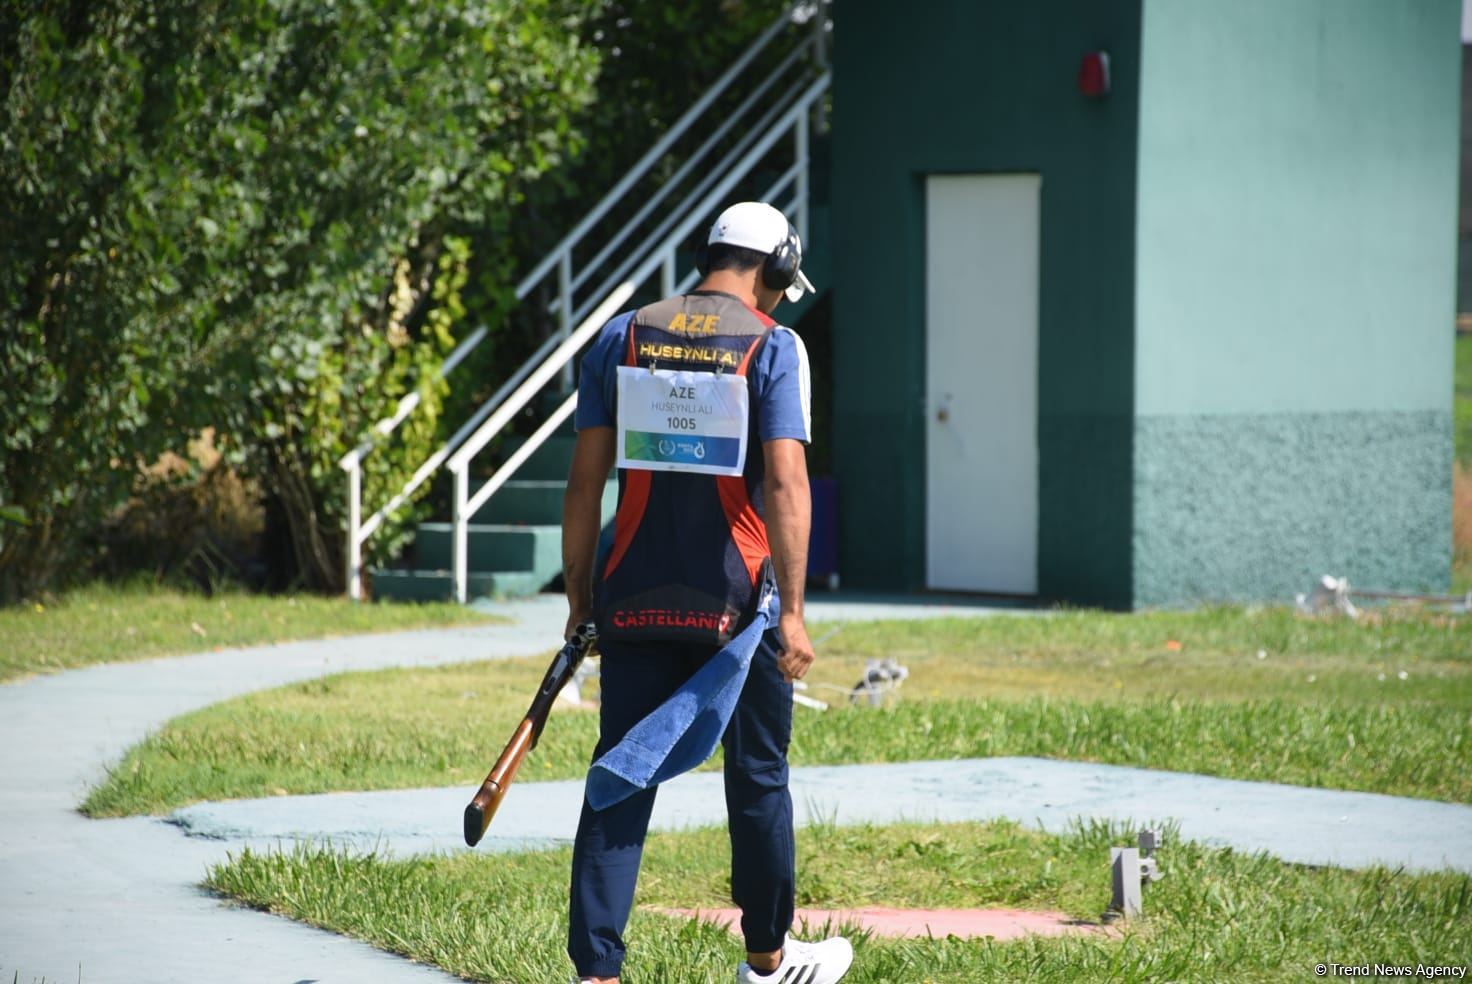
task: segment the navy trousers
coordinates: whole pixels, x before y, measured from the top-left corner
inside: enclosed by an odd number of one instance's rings
[[[732,899],[743,910],[742,929],[749,952],[770,952],[780,948],[793,919],[795,871],[793,820],[786,758],[792,726],[792,688],[777,669],[776,632],[770,630],[760,642],[735,712],[723,738],[725,791],[731,846]],[[572,866],[568,952],[580,976],[619,976],[625,953],[623,934],[633,903],[636,881],[656,788],[637,793],[601,812],[583,803]],[[710,647],[663,642],[635,644],[601,641],[601,732],[594,760],[665,700],[716,651]]]

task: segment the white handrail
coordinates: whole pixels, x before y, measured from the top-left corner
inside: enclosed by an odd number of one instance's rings
[[[609,301],[619,297],[620,304],[659,267],[665,251],[682,243],[695,224],[703,220],[709,211],[731,191],[826,90],[831,77],[826,71],[812,82],[775,126],[769,128],[700,203],[675,222],[673,227],[657,245],[650,247],[643,262],[601,303],[557,349],[549,353],[530,379],[469,437],[465,439],[447,463],[451,470],[462,470],[521,406],[511,407],[525,389],[527,400],[535,391],[532,381],[546,382],[617,310],[617,304],[610,309]],[[772,185],[773,191],[787,183],[803,165],[799,161]]]
[[[468,578],[468,520],[484,501],[514,473],[516,467],[536,450],[555,427],[545,424],[513,455],[514,465],[509,461],[496,471],[498,482],[490,491],[476,497],[477,506],[471,507],[468,491],[468,463],[542,387],[618,310],[633,294],[636,285],[626,282],[611,294],[496,410],[450,459],[447,466],[453,475],[452,539],[452,565],[454,598],[462,604],[467,600]]]
[[[523,382],[460,447],[448,460],[447,467],[452,471],[463,471],[469,462],[530,400],[541,388],[607,322],[634,293],[636,282],[625,282],[609,295]]]
[[[547,257],[522,280],[517,289],[519,298],[551,271],[559,256],[576,245],[631,187],[650,169],[729,86],[740,73],[792,19],[792,15],[801,3],[794,3],[785,10],[755,41],[640,159],[587,216],[564,237]]]
[[[658,271],[666,269],[674,250],[723,198],[757,165],[780,139],[793,130],[801,134],[795,142],[795,152],[806,152],[806,115],[826,91],[832,76],[825,71],[796,98],[777,123],[765,131],[697,206],[673,222],[673,226],[658,243],[641,249],[645,259],[579,325],[461,445],[446,464],[454,475],[452,522],[452,568],[454,597],[463,604],[468,594],[468,529],[470,517],[556,427],[545,424],[519,448],[515,456],[495,471],[496,487],[478,491],[474,500],[469,496],[468,475],[470,462],[563,366],[571,359],[633,294],[636,287]],[[805,210],[807,189],[799,177],[809,162],[801,157],[769,188],[768,197],[789,183],[798,184],[793,206]]]
[[[537,447],[559,427],[575,410],[578,398],[578,392],[574,390],[541,426],[528,438],[526,442],[508,457],[468,501],[466,508],[468,515],[474,515],[535,451]]]
[[[705,156],[740,120],[746,113],[778,80],[804,52],[803,47],[796,47],[777,68],[773,69],[685,161],[680,168],[645,200],[636,214],[627,221],[619,232],[609,239],[594,257],[582,265],[582,269],[570,284],[575,291],[618,249],[668,194],[680,184]]]
[[[468,504],[468,463],[545,382],[544,368],[562,369],[565,385],[571,385],[572,360],[584,327],[623,289],[620,282],[631,267],[639,264],[640,276],[629,284],[629,293],[657,267],[662,271],[662,284],[675,283],[676,237],[682,235],[736,183],[730,179],[704,196],[695,215],[673,227],[668,217],[620,264],[620,268],[580,305],[573,296],[647,218],[660,201],[676,188],[795,62],[814,47],[812,40],[798,43],[773,71],[766,72],[740,104],[680,167],[642,202],[642,207],[592,259],[573,271],[573,251],[674,145],[781,32],[823,6],[797,0],[775,19],[641,158],[516,286],[516,300],[522,301],[554,270],[558,271],[557,296],[548,309],[558,318],[558,328],[446,442],[423,462],[397,494],[364,521],[361,514],[362,462],[381,438],[389,435],[422,404],[419,390],[403,396],[392,415],[377,422],[369,436],[338,461],[349,474],[346,565],[349,597],[361,598],[362,545],[448,460],[455,475],[457,515]],[[743,175],[774,145],[776,136],[790,128],[798,107],[810,107],[815,93],[828,88],[826,71],[795,100],[787,93],[761,115],[719,164],[707,167],[713,176],[727,170],[733,157],[740,155],[743,162],[735,167]],[[441,377],[453,370],[488,334],[484,325],[458,344],[439,369]],[[682,213],[708,189],[708,177],[686,196],[675,213]],[[807,161],[805,124],[794,148],[800,160]],[[522,448],[528,456],[547,436],[540,430]],[[483,486],[476,499],[483,503],[496,489]],[[464,597],[465,578],[457,575],[457,595]],[[805,220],[806,188],[798,205]],[[482,434],[473,450],[465,454],[467,443]],[[503,466],[495,474],[508,476],[516,469]],[[774,114],[787,109],[776,127],[771,122]],[[604,300],[588,317],[584,316],[601,296]],[[750,138],[764,134],[753,146]],[[595,332],[606,316],[591,327]]]
[[[553,413],[493,474],[471,498],[461,504],[461,492],[469,487],[463,470],[455,472],[456,508],[452,529],[452,556],[456,600],[464,604],[468,590],[468,553],[466,539],[468,535],[468,521],[538,448],[574,411],[579,395],[574,390]],[[463,515],[465,522],[459,521]]]
[[[707,173],[665,217],[647,237],[646,242],[663,238],[678,218],[687,215],[707,192],[711,184],[720,175],[740,166],[739,162],[743,160],[752,143],[779,126],[784,104],[779,103],[768,109],[718,162],[707,169]],[[625,279],[638,260],[638,251],[630,251],[619,266],[607,276],[582,307],[574,311],[573,317],[576,321],[596,297],[602,296],[617,283]],[[552,307],[556,307],[559,301],[554,301]]]

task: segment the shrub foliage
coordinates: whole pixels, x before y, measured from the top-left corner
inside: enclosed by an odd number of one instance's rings
[[[76,566],[84,532],[128,496],[142,469],[203,426],[214,426],[227,453],[261,482],[285,516],[302,579],[317,587],[341,587],[342,479],[335,462],[408,392],[419,388],[425,403],[397,439],[425,450],[436,439],[443,388],[432,371],[463,329],[462,291],[471,265],[504,270],[508,256],[472,256],[467,232],[508,211],[528,184],[577,149],[571,118],[591,97],[599,53],[578,40],[592,0],[406,4],[377,0],[237,0],[161,5],[132,1],[9,0],[0,16],[0,177],[9,198],[0,215],[0,436],[0,503],[27,517],[0,540],[0,597],[36,592]],[[406,476],[415,456],[379,454],[371,457],[364,484],[379,501]],[[494,252],[497,241],[478,236],[475,247]]]
[[[164,6],[132,0],[5,0],[0,5],[0,179],[9,194],[0,227],[0,601],[28,596],[90,569],[89,536],[110,523],[163,455],[210,427],[229,465],[266,496],[267,542],[286,544],[271,560],[304,587],[341,590],[346,481],[336,463],[409,393],[419,392],[422,405],[364,465],[365,502],[379,506],[548,327],[535,301],[513,317],[512,286],[784,5],[776,0],[731,0],[693,7],[662,0],[518,0],[406,4],[382,0],[197,0]],[[457,340],[482,323],[493,335],[457,373],[455,399],[434,370]],[[379,558],[396,550],[416,512],[409,508],[370,541]]]

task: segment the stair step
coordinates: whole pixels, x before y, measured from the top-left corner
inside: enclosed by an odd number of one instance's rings
[[[550,436],[543,443],[517,471],[515,476],[519,480],[559,480],[565,482],[568,476],[576,440],[571,433]],[[518,437],[506,440],[505,451],[508,456],[522,445],[525,439]]]
[[[467,569],[474,572],[517,571],[537,574],[545,583],[561,570],[561,528],[557,525],[468,524],[467,529]],[[452,566],[452,524],[430,522],[418,524],[415,543],[417,567],[422,570],[449,570]]]
[[[453,578],[450,570],[421,570],[373,569],[371,573],[374,601],[449,601],[453,599]],[[467,578],[467,599],[485,598],[500,600],[527,597],[537,594],[548,580],[528,571],[471,571]]]
[[[492,495],[490,499],[471,519],[472,524],[508,524],[561,525],[563,498],[566,485],[565,480],[529,480],[517,478],[509,481]],[[609,481],[605,486],[602,502],[602,517],[605,522],[613,516],[617,498],[617,481]]]
[[[544,420],[563,404],[570,394],[566,392],[554,391],[546,391],[538,399],[534,406],[534,412],[537,420]],[[553,436],[575,437],[575,413],[566,418],[553,432]]]

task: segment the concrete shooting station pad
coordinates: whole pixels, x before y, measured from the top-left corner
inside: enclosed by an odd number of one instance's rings
[[[1381,865],[1418,870],[1452,869],[1472,873],[1472,806],[1375,794],[1226,779],[1157,770],[1023,757],[792,768],[790,781],[797,825],[911,822],[946,823],[1008,819],[1033,828],[1060,832],[1079,817],[1146,825],[1174,819],[1184,839],[1246,851],[1264,851],[1287,862],[1350,867]],[[460,832],[461,811],[475,789],[467,787],[281,797],[194,804],[166,818],[192,836],[265,850],[295,841],[326,842],[358,850],[379,850],[399,856],[466,850]],[[572,843],[582,799],[583,781],[516,782],[511,788],[479,850],[512,851]],[[686,774],[659,787],[650,829],[672,831],[726,823],[723,782],[719,771]],[[1105,861],[1101,859],[1101,886],[1108,887]],[[1169,870],[1169,840],[1161,864]]]

